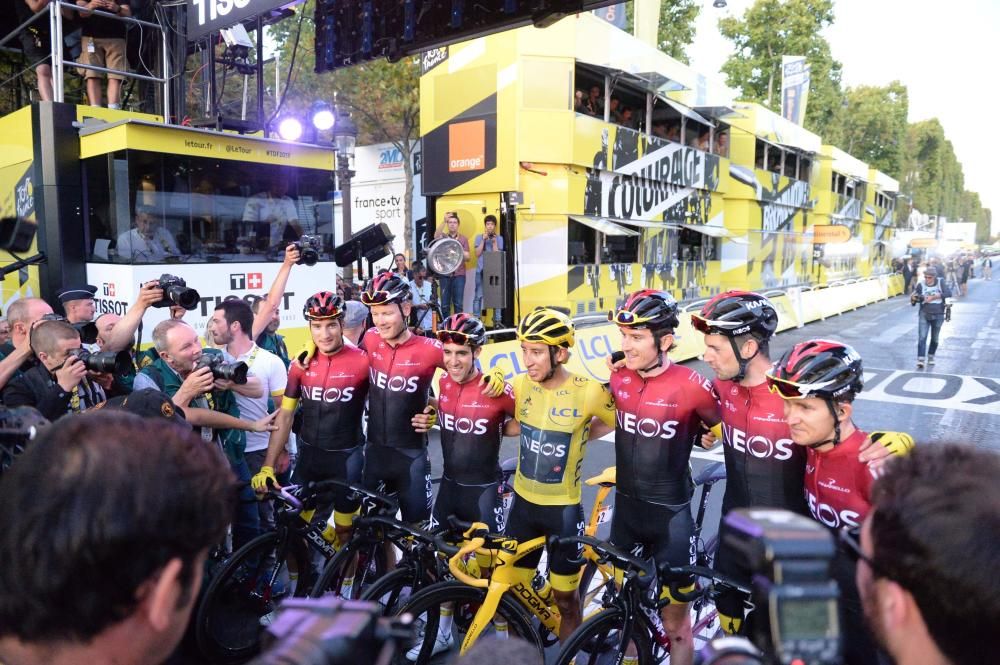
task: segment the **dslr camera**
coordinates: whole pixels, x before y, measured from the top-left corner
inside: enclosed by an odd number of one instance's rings
[[[291,244],[300,252],[300,258],[296,263],[299,265],[314,266],[319,260],[319,256],[323,249],[323,240],[321,236],[315,235],[302,235],[299,239]]]
[[[164,296],[160,301],[153,303],[152,307],[161,308],[175,306],[180,306],[187,310],[194,310],[200,302],[200,294],[195,290],[187,287],[184,279],[170,274],[162,274],[158,281],[158,287],[164,291]]]
[[[134,369],[130,353],[126,351],[114,352],[110,351],[93,353],[83,348],[78,348],[69,350],[68,355],[76,357],[81,360],[89,371],[119,375],[126,375]]]
[[[911,306],[915,306],[919,304],[923,304],[925,300],[924,296],[915,293],[911,295]]]
[[[49,425],[49,421],[43,417],[39,411],[32,407],[24,407],[10,408],[0,405],[0,477],[14,462],[15,458],[25,450],[29,442],[35,439],[43,428]]]
[[[212,353],[204,353],[197,362],[195,366],[195,370],[205,367],[211,369],[214,379],[227,380],[239,385],[247,384],[248,366],[245,362],[240,361],[229,363],[225,362],[222,356]]]
[[[414,638],[412,619],[409,614],[398,617],[381,617],[381,606],[376,603],[346,600],[329,596],[319,599],[288,598],[284,601],[275,619],[267,629],[263,639],[265,651],[249,665],[354,665],[358,663],[389,665],[399,644],[405,644]]]
[[[769,509],[740,509],[731,511],[724,520],[720,534],[722,547],[731,548],[734,560],[746,562],[751,578],[753,615],[748,622],[750,641],[743,640],[744,649],[734,651],[733,638],[712,642],[702,653],[698,662],[707,665],[724,662],[726,656],[737,653],[763,664],[773,665],[800,662],[815,665],[833,665],[841,663],[837,584],[830,578],[830,565],[835,553],[835,545],[828,529],[806,517],[783,510]]]

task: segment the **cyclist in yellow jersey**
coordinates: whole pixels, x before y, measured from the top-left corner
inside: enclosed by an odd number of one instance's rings
[[[543,535],[571,536],[583,534],[585,522],[581,499],[581,466],[586,442],[614,430],[615,421],[615,402],[605,386],[590,379],[572,374],[564,367],[574,343],[574,326],[566,314],[554,308],[536,308],[521,320],[517,332],[527,373],[517,377],[513,383],[516,403],[515,417],[520,426],[519,458],[514,483],[514,502],[508,519],[506,533],[520,543]],[[552,548],[548,553],[549,576],[554,600],[561,614],[560,640],[565,640],[581,622],[581,609],[578,593],[580,566],[572,562],[580,556],[579,547],[568,549]],[[540,560],[540,549],[536,556],[525,557],[516,564],[530,577]]]

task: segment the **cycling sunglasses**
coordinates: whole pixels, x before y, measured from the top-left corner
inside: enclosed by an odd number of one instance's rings
[[[698,314],[691,314],[690,319],[692,327],[705,334],[712,334],[719,330],[731,330],[747,325],[741,322],[711,320],[705,318]]]
[[[812,396],[818,390],[831,382],[814,383],[810,384],[802,384],[778,378],[768,374],[765,379],[770,392],[777,394],[784,399],[789,400],[805,399]]]
[[[616,311],[608,311],[608,320],[619,325],[623,325],[627,326],[645,323],[650,319],[635,315],[633,312],[626,310],[620,310]]]
[[[389,291],[379,290],[381,291],[369,292],[365,291],[361,294],[360,299],[363,304],[367,306],[385,304],[390,302],[392,295]]]
[[[437,339],[443,343],[451,343],[472,346],[472,337],[464,332],[457,331],[437,330],[436,335]]]

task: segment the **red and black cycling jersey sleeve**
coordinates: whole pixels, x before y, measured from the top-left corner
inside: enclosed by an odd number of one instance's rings
[[[737,382],[717,380],[713,383],[719,400],[727,478],[726,490],[723,501],[723,514],[734,508],[765,507],[782,508],[804,515],[808,515],[803,493],[803,479],[805,471],[805,449],[793,443],[787,423],[784,419],[784,404],[781,397],[770,392],[765,382],[751,387],[741,386]]]
[[[368,353],[370,365],[369,372],[370,381],[368,427],[367,431],[369,443],[397,448],[425,448],[427,441],[426,435],[414,431],[411,420],[414,415],[423,411],[427,404],[431,382],[437,368],[443,368],[443,353],[441,343],[434,339],[411,334],[405,342],[394,347],[384,342],[379,335],[377,329],[372,328],[365,333],[363,344]]]
[[[298,435],[304,443],[326,450],[350,449],[364,442],[362,419],[369,388],[369,364],[367,354],[355,347],[346,344],[336,353],[330,356],[316,352],[305,371],[294,363],[289,372],[284,397],[298,400],[302,411],[302,422]]]
[[[623,369],[611,374],[611,387],[616,407],[616,426],[615,435],[617,475],[617,491],[633,498],[657,504],[670,505],[685,503],[691,498],[692,487],[689,466],[691,450],[704,431],[701,423],[711,426],[718,422],[716,395],[710,382],[696,372],[672,363],[663,373],[648,379],[631,370]]]
[[[499,397],[493,398],[483,395],[479,383],[481,373],[477,372],[471,379],[460,385],[446,375],[441,378],[438,406],[445,477],[463,485],[479,485],[496,482],[499,468],[499,451],[502,439],[502,429],[505,421],[514,414],[513,392],[509,385]]]

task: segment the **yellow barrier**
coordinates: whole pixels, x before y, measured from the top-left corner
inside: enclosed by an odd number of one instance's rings
[[[815,320],[828,317],[902,293],[902,278],[898,274],[849,284],[801,292],[795,291],[770,298],[779,314],[779,332],[800,326]],[[620,349],[620,336],[617,326],[611,322],[579,329],[567,368],[571,372],[604,382],[608,380],[607,358],[613,352]],[[485,345],[478,361],[483,370],[498,366],[504,370],[508,380],[525,371],[522,362],[519,342],[515,340]],[[703,337],[690,325],[690,313],[682,313],[676,339],[676,348],[669,354],[672,360],[679,362],[699,357],[704,350]]]

